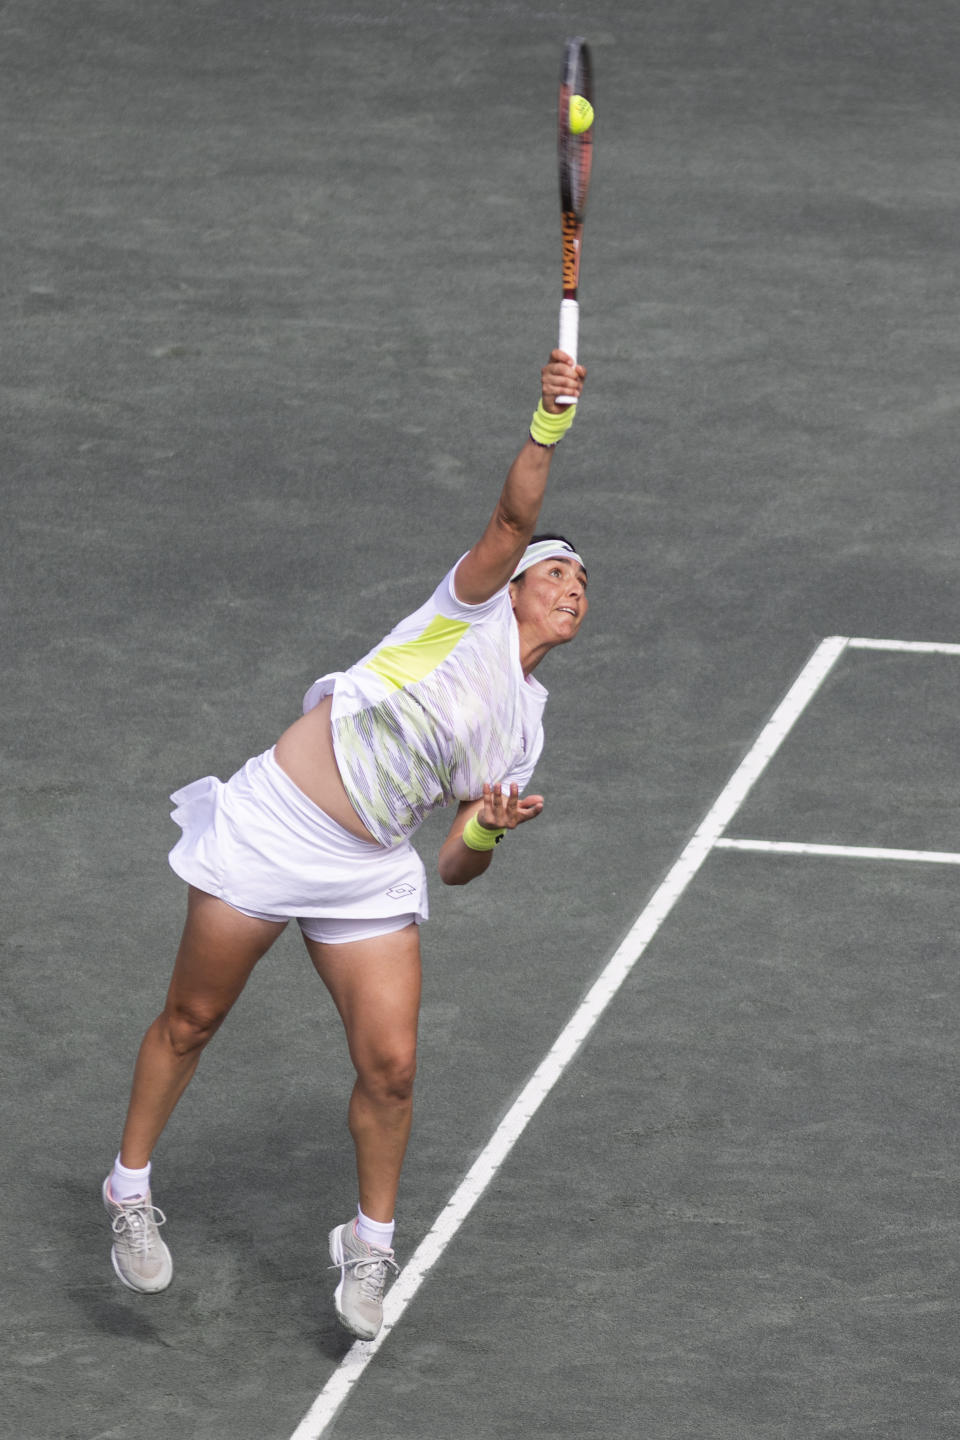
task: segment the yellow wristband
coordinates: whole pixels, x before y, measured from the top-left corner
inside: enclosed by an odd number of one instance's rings
[[[467,822],[462,833],[462,839],[465,845],[472,850],[479,852],[492,851],[502,838],[505,833],[504,829],[491,830],[482,825],[474,813]]]
[[[559,414],[553,414],[545,410],[541,399],[533,415],[530,428],[530,435],[536,444],[551,447],[559,441],[571,426],[576,412],[576,405],[567,406]]]

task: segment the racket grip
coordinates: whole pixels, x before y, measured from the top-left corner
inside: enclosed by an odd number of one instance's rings
[[[559,333],[558,348],[570,356],[573,362],[577,361],[579,329],[579,302],[565,297],[561,303],[559,315]],[[573,396],[557,396],[557,402],[563,404],[577,404],[577,398]]]

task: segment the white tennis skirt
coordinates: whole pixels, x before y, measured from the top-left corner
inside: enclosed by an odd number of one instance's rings
[[[277,764],[272,748],[249,761],[226,782],[208,775],[171,794],[172,817],[184,833],[169,854],[170,867],[186,882],[240,909],[269,918],[331,917],[361,920],[410,914],[420,923],[428,917],[426,874],[421,859],[408,840],[388,849],[353,836],[311,801]]]

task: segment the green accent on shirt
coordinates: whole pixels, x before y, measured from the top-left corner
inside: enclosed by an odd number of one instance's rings
[[[469,627],[469,623],[437,615],[416,639],[401,644],[383,647],[365,665],[393,688],[398,690],[423,679],[438,667],[453,650]]]

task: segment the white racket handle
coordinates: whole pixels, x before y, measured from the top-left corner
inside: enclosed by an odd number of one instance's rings
[[[566,298],[561,301],[559,316],[559,333],[558,348],[570,356],[575,365],[577,361],[579,326],[579,303],[575,300]],[[576,396],[557,396],[557,402],[561,404],[578,404]]]

